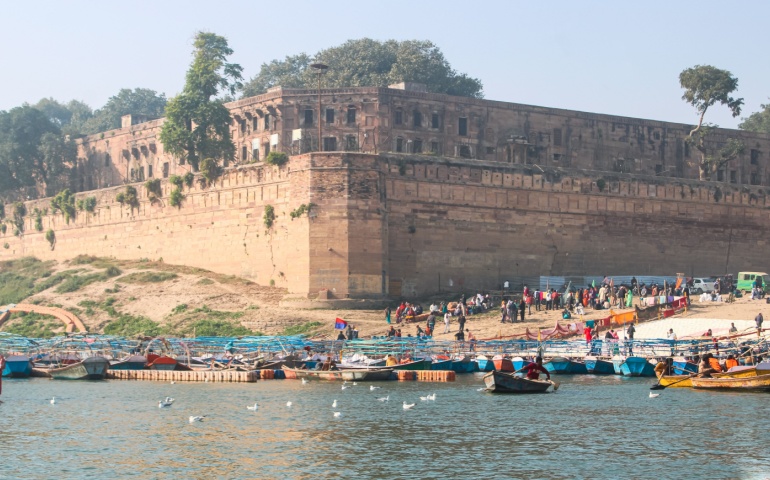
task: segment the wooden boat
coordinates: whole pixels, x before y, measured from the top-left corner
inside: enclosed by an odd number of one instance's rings
[[[32,360],[29,356],[23,355],[10,355],[5,359],[6,363],[2,373],[2,377],[19,378],[26,378],[31,375],[33,366]]]
[[[48,370],[49,375],[54,379],[77,380],[87,379],[96,380],[104,379],[109,368],[110,364],[106,358],[99,356],[93,356],[85,359],[80,362]]]
[[[587,368],[585,363],[576,361],[565,357],[554,357],[544,363],[544,367],[552,374],[588,374]]]
[[[757,375],[763,375],[770,374],[770,362],[762,362],[756,365],[756,371]]]
[[[430,370],[442,371],[451,370],[452,363],[452,359],[448,358],[444,359],[434,359],[430,366]]]
[[[691,380],[690,375],[664,375],[658,378],[658,383],[665,387],[670,387],[675,388],[679,387],[684,388],[690,388],[693,386]]]
[[[394,367],[395,370],[431,370],[432,361],[428,358],[429,359],[422,359],[413,361],[409,361],[405,363],[402,363]]]
[[[484,375],[483,379],[488,391],[498,393],[545,393],[553,384],[549,381],[527,379],[523,377],[519,377],[507,372],[492,371]]]
[[[730,369],[726,372],[717,373],[713,373],[711,377],[716,377],[720,378],[724,377],[739,378],[754,377],[758,375],[758,369],[754,366],[735,366]]]
[[[293,372],[297,378],[313,378],[323,380],[365,381],[379,381],[390,380],[394,367],[389,367],[366,369],[367,368],[334,370],[313,370],[299,369],[283,366],[282,371]]]
[[[511,360],[513,364],[514,371],[517,371],[521,369],[525,366],[532,362],[530,362],[521,357],[515,357],[511,359]]]
[[[589,356],[585,357],[585,363],[586,369],[589,374],[615,374],[615,369],[613,363],[607,360],[600,359],[594,356]]]
[[[620,364],[620,368],[622,375],[636,377],[655,377],[654,367],[647,359],[640,357],[629,356]]]
[[[160,356],[153,354],[147,354],[147,369],[170,371],[176,369],[178,363],[176,359],[166,356]]]
[[[681,357],[673,358],[673,369],[675,374],[680,375],[687,375],[698,372],[698,367],[695,363],[688,361]]]
[[[494,367],[496,371],[503,372],[513,372],[515,371],[512,360],[507,357],[499,355],[493,356]]]
[[[697,377],[692,377],[692,384],[695,389],[709,389],[721,391],[727,390],[734,391],[765,391],[770,392],[770,374],[765,375],[759,375],[751,377],[742,377],[737,378],[731,377],[713,377],[709,378]]]
[[[472,373],[478,370],[478,364],[470,359],[471,358],[466,356],[461,359],[453,359],[449,368],[457,373]]]
[[[478,371],[487,372],[495,370],[495,366],[493,361],[485,355],[480,355],[475,358],[475,360],[478,366]]]
[[[132,355],[123,359],[115,361],[110,361],[110,370],[140,370],[144,369],[147,363],[147,358],[143,356],[139,355]]]

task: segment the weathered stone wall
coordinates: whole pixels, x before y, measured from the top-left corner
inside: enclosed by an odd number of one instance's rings
[[[142,200],[136,211],[115,203],[115,196],[124,186],[99,190],[96,214],[81,213],[68,226],[60,213],[43,217],[43,232],[35,232],[33,215],[26,217],[24,237],[1,236],[0,261],[25,255],[62,260],[83,254],[129,258],[151,258],[244,276],[266,286],[271,280],[295,293],[312,295],[324,291],[332,298],[362,298],[389,295],[410,297],[436,292],[496,288],[505,277],[521,275],[646,274],[714,274],[769,268],[763,257],[770,228],[770,198],[762,188],[601,172],[425,156],[328,152],[295,156],[283,167],[257,165],[232,169],[215,185],[202,189],[196,182],[179,209],[167,205],[170,186],[164,182],[162,202],[151,204],[142,184],[135,184]],[[269,232],[263,221],[265,205],[273,205],[277,218]],[[309,214],[291,220],[290,213],[302,204],[315,204]],[[55,230],[57,241],[52,251],[43,236],[48,228]],[[28,202],[27,209],[46,208],[50,201]]]

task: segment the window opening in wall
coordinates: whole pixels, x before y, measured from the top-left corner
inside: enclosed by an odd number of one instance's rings
[[[725,176],[725,172],[724,169],[719,169],[717,172],[717,181],[724,181]]]
[[[686,158],[689,158],[690,156],[690,149],[689,144],[686,140],[684,143],[684,154]]]
[[[462,158],[471,158],[471,151],[470,146],[466,145],[461,145],[459,148],[459,156]]]
[[[731,170],[730,173],[730,182],[733,183],[737,183],[737,174],[736,170]]]
[[[168,178],[169,176],[169,164],[168,162],[164,162],[162,169],[163,174],[163,178]]]
[[[759,173],[755,172],[753,172],[752,174],[751,172],[750,183],[752,185],[760,185],[760,178]]]
[[[656,164],[655,167],[655,173],[656,175],[660,175],[663,171],[663,165],[661,164]]]
[[[562,144],[562,130],[559,128],[554,128],[553,131],[553,145],[556,146],[561,146]]]
[[[242,146],[241,155],[240,161],[245,163],[247,160],[248,150],[247,146]]]
[[[240,132],[244,134],[247,130],[247,126],[246,121],[247,120],[243,119],[239,121],[240,128]]]
[[[458,119],[458,134],[462,136],[467,136],[467,118],[463,117],[462,117]]]
[[[413,153],[422,153],[423,149],[423,143],[421,139],[415,139],[413,145]]]
[[[333,124],[335,119],[335,110],[333,109],[326,109],[325,114],[325,119],[327,124]]]
[[[396,140],[396,152],[403,152],[403,148],[404,140],[402,137],[397,137]]]
[[[759,150],[753,149],[751,149],[750,154],[750,161],[752,165],[758,165],[759,163],[759,158],[760,154]]]
[[[494,154],[496,151],[495,147],[486,147],[486,154]]]
[[[265,114],[264,119],[264,130],[268,130],[271,128],[270,125],[271,121],[270,114]]]
[[[105,166],[109,166],[111,162],[111,158],[109,154],[107,153],[105,156]]]
[[[440,153],[439,152],[439,142],[433,141],[430,144],[430,152],[436,154]]]
[[[337,143],[336,145],[337,140],[336,137],[325,137],[323,140],[323,150],[326,151],[336,151],[337,149]]]
[[[347,135],[345,138],[345,150],[348,151],[357,151],[358,149],[358,143],[357,136],[355,135]]]
[[[153,176],[153,166],[151,165],[149,165],[147,166],[148,170],[148,174],[147,172],[148,178],[152,178]]]
[[[431,122],[431,128],[436,129],[440,128],[439,127],[439,116],[437,113],[433,113],[432,115]]]
[[[413,123],[414,127],[421,127],[422,125],[422,116],[421,112],[417,111],[413,111]]]
[[[660,140],[661,136],[660,137],[660,132],[656,132],[658,131],[654,132],[654,140]]]
[[[395,111],[394,125],[401,125],[403,121],[403,114],[402,110],[399,109]]]
[[[562,156],[561,154],[553,154],[552,157],[554,159],[552,160],[557,162],[561,160]]]
[[[255,131],[255,133],[258,129],[258,118],[259,117],[256,116],[252,117],[252,131]]]
[[[304,118],[304,122],[305,126],[309,126],[313,125],[313,120],[314,114],[313,116],[314,111],[311,109],[306,109],[305,111]]]
[[[354,108],[348,108],[347,113],[347,123],[348,125],[355,124],[356,122],[356,109]]]
[[[267,156],[270,152],[271,148],[269,143],[264,143],[263,146],[263,148],[265,152],[265,156]]]
[[[259,161],[259,149],[252,149],[252,159],[255,161]]]

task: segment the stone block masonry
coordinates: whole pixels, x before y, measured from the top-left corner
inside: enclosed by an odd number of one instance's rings
[[[228,169],[222,179],[208,188],[183,189],[186,197],[180,209],[167,205],[171,187],[163,180],[161,201],[151,203],[142,184],[135,184],[140,197],[140,208],[121,207],[114,198],[124,187],[113,187],[90,193],[98,198],[96,214],[81,213],[68,226],[60,213],[44,216],[42,233],[34,230],[34,219],[27,217],[22,238],[6,234],[0,241],[10,246],[0,250],[0,261],[30,255],[43,259],[65,260],[81,254],[131,259],[146,258],[199,267],[288,288],[291,293],[314,296],[322,291],[331,298],[416,297],[436,292],[455,294],[497,288],[508,276],[610,274],[720,274],[742,270],[768,270],[762,255],[770,232],[770,200],[762,189],[680,179],[556,168],[420,155],[373,154],[328,152],[292,156],[286,165],[279,167],[257,164]],[[269,231],[263,221],[265,205],[273,206],[277,217]],[[314,204],[309,214],[293,219],[289,214],[301,205]],[[49,199],[28,203],[27,210],[49,208]],[[43,233],[50,228],[56,232],[56,244],[52,250]]]

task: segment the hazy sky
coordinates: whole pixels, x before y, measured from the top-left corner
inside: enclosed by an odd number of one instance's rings
[[[765,53],[770,2],[710,0],[581,1],[458,1],[390,0],[386,2],[340,1],[196,1],[24,1],[2,1],[0,13],[0,109],[7,109],[48,96],[64,102],[77,98],[97,109],[122,88],[149,88],[173,96],[181,90],[191,57],[191,41],[197,30],[208,30],[227,37],[235,52],[231,60],[243,66],[246,80],[257,73],[262,63],[302,52],[311,54],[350,39],[367,37],[379,40],[428,39],[438,45],[454,68],[482,80],[486,99],[689,123],[697,121],[695,111],[681,100],[678,73],[689,66],[708,64],[731,71],[739,80],[738,96],[745,98],[744,117],[757,110],[770,98],[770,64]],[[723,127],[736,127],[741,118],[732,118],[725,107],[715,107],[706,119]]]

